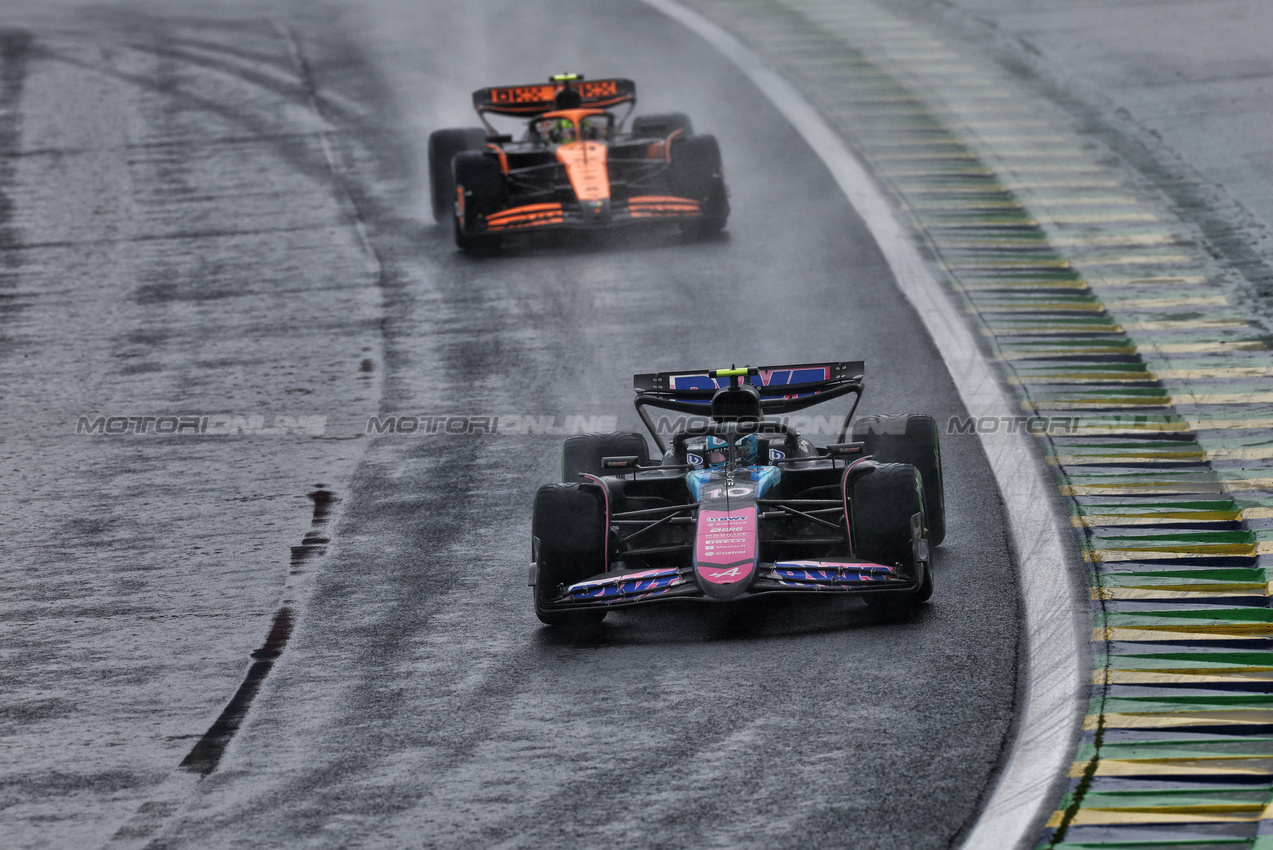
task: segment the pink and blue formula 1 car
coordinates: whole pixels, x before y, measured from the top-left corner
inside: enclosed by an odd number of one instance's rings
[[[552,626],[579,626],[600,621],[610,609],[677,599],[723,602],[763,594],[856,594],[874,607],[898,614],[932,596],[932,548],[945,536],[939,437],[934,419],[924,415],[868,416],[852,422],[852,441],[846,443],[852,412],[834,444],[819,448],[782,423],[769,418],[851,394],[855,411],[863,389],[861,361],[635,375],[636,407],[663,455],[651,460],[646,439],[638,433],[589,434],[568,438],[563,450],[562,483],[542,486],[536,495],[532,525],[532,563],[529,576],[537,617]],[[689,414],[687,424],[665,442],[651,420],[647,407]]]

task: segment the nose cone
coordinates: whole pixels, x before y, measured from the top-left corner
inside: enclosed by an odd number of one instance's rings
[[[718,599],[729,599],[744,594],[755,578],[757,562],[757,508],[753,505],[735,510],[700,509],[697,522],[694,566],[697,583],[707,596]]]
[[[591,216],[609,215],[610,186],[608,168],[608,149],[604,143],[593,141],[582,141],[562,145],[556,149],[555,156],[564,166],[569,181],[587,220],[591,220]],[[593,202],[605,201],[605,203],[594,207]]]

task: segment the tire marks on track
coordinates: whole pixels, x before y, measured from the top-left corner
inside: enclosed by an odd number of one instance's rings
[[[296,617],[298,578],[306,574],[306,564],[326,554],[329,538],[320,534],[326,524],[333,503],[338,500],[333,493],[321,486],[307,495],[314,505],[310,532],[306,534],[300,545],[293,547],[287,582],[284,589],[282,606],[276,611],[264,644],[252,653],[253,662],[241,684],[218,718],[178,766],[205,777],[217,768],[226,749],[242,724],[253,701],[278,657],[282,654],[292,633]]]
[[[305,501],[316,480],[343,492],[364,444],[329,435],[76,437],[74,418],[99,406],[132,414],[229,412],[249,418],[298,413],[359,418],[379,402],[379,272],[351,225],[354,219],[319,137],[326,129],[297,73],[294,56],[269,19],[237,22],[96,9],[78,18],[55,7],[29,11],[14,3],[6,12],[37,19],[29,37],[13,27],[0,33],[0,135],[0,377],[7,398],[2,413],[6,593],[0,609],[6,660],[2,683],[14,710],[4,716],[3,833],[14,846],[80,846],[150,840],[217,764],[299,620],[297,589],[324,553],[334,503],[320,491]],[[208,41],[204,60],[224,46],[231,55],[219,69],[187,63],[180,49],[160,57],[146,50],[197,31]],[[265,76],[240,73],[246,55],[257,50],[271,58]]]

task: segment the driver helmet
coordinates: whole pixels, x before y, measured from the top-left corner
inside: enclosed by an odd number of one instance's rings
[[[554,123],[550,132],[551,138],[556,142],[570,142],[575,141],[576,131],[574,123],[566,118],[558,118]]]
[[[739,466],[749,466],[756,464],[759,453],[759,442],[756,434],[748,434],[735,441],[734,445],[736,461]],[[705,450],[705,464],[710,468],[721,468],[728,462],[729,454],[727,441],[719,437],[709,436],[706,441]]]

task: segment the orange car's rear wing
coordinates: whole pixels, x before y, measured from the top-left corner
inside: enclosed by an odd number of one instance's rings
[[[605,109],[617,105],[636,102],[636,87],[632,80],[615,78],[598,80],[576,80],[512,86],[504,86],[479,89],[472,94],[474,108],[479,114],[492,113],[502,115],[532,117],[555,109],[557,94],[568,88],[579,94],[581,107]]]

